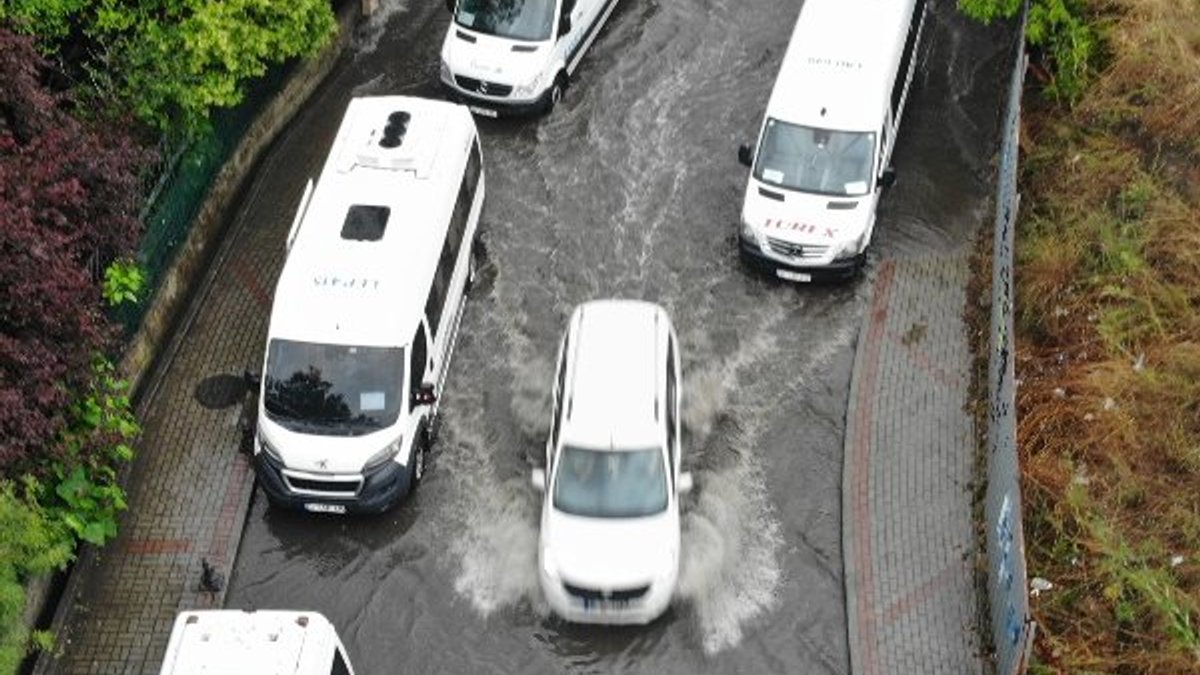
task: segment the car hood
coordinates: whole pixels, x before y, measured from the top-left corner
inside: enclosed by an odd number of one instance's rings
[[[543,523],[541,556],[546,557],[563,581],[590,588],[603,589],[629,588],[647,584],[668,574],[674,575],[678,570],[679,532],[679,518],[670,509],[653,517],[612,519],[576,517],[552,510]]]
[[[445,38],[442,51],[442,58],[454,74],[501,84],[518,86],[527,84],[542,72],[549,50],[548,43],[519,42],[468,31],[452,23]],[[475,43],[458,37],[459,33],[473,37]],[[534,51],[513,51],[514,46],[534,49]]]
[[[762,184],[751,176],[749,181],[742,213],[742,221],[764,235],[799,244],[830,246],[858,238],[871,223],[876,195],[872,194],[856,197],[838,197],[785,190]],[[779,196],[783,199],[764,196],[759,189]]]

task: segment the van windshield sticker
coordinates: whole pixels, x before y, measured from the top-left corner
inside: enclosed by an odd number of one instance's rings
[[[782,171],[771,169],[764,169],[762,174],[764,179],[769,182],[776,183],[781,183],[784,178],[784,174]]]
[[[867,190],[867,183],[862,181],[853,181],[845,184],[844,189],[847,194],[856,194],[865,193]]]
[[[361,392],[359,407],[361,411],[365,412],[386,410],[386,396],[385,392]]]

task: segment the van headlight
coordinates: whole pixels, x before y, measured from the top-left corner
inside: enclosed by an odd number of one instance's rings
[[[259,451],[264,452],[271,458],[281,465],[285,465],[281,456],[276,449],[273,448],[260,430],[256,435],[256,444]]]
[[[867,233],[865,231],[857,237],[844,243],[833,259],[839,261],[850,259],[858,255],[862,242]]]
[[[740,225],[740,236],[742,240],[752,243],[762,249],[762,242],[756,229],[747,221],[743,219]]]
[[[526,84],[514,87],[513,93],[515,98],[530,98],[537,94],[542,85],[543,75],[539,72],[531,81]]]
[[[362,470],[363,473],[369,473],[394,460],[400,452],[402,443],[402,436],[370,457],[365,463]]]

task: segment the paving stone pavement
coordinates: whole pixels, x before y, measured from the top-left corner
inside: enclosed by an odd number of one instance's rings
[[[207,593],[198,588],[204,558],[228,581],[254,484],[249,458],[239,452],[245,388],[240,378],[245,368],[257,368],[265,345],[271,290],[283,262],[285,217],[265,224],[241,223],[227,236],[165,358],[140,405],[143,432],[128,480],[128,509],[122,516],[118,538],[98,552],[90,551],[78,563],[67,606],[56,658],[42,659],[36,672],[72,675],[157,675],[175,615],[183,609],[222,607],[225,592]]]
[[[968,252],[883,262],[874,281],[873,296],[857,345],[847,421],[843,499],[843,536],[852,672],[859,675],[925,674],[966,675],[985,672],[976,628],[978,600],[973,581],[974,538],[970,484],[974,475],[975,434],[973,421],[968,413],[971,357],[963,314],[969,273]]]

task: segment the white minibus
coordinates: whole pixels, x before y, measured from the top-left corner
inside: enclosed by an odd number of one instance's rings
[[[752,168],[742,208],[739,238],[743,259],[772,270],[778,277],[793,281],[811,281],[816,277],[850,277],[861,267],[876,221],[876,209],[882,190],[895,182],[890,160],[913,73],[926,13],[926,0],[805,0],[768,104],[756,146],[744,145],[739,149],[739,161]]]
[[[326,618],[317,612],[271,611],[206,610],[183,612],[177,616],[159,675],[354,675],[354,670],[334,627]]]
[[[350,103],[318,182],[306,189],[287,240],[287,256],[275,292],[261,377],[254,464],[261,484],[273,504],[319,512],[377,512],[388,509],[422,480],[432,437],[432,427],[474,267],[473,245],[485,193],[481,151],[473,118],[465,107],[445,102],[398,96],[356,98]]]
[[[453,98],[464,100],[478,114],[494,118],[501,113],[519,114],[549,111],[561,100],[571,76],[615,7],[618,0],[446,0],[453,17],[444,41],[441,56],[440,79]]]

